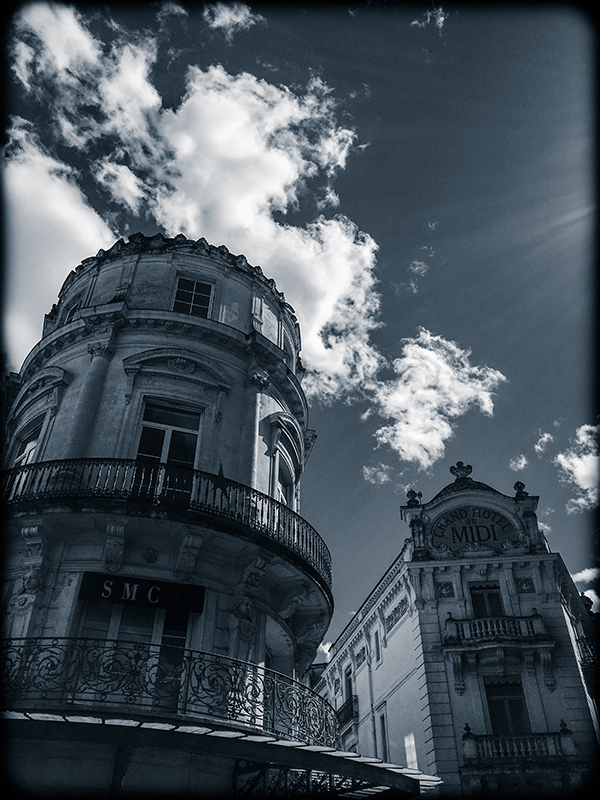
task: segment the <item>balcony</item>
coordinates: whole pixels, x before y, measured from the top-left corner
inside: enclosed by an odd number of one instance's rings
[[[341,729],[342,728],[352,721],[358,719],[358,695],[352,695],[342,705],[337,711],[337,718]]]
[[[119,641],[66,638],[30,638],[8,640],[2,644],[2,684],[7,711],[16,711],[103,715],[112,714],[149,718],[156,722],[205,722],[248,731],[270,734],[315,746],[339,748],[339,728],[335,710],[326,700],[306,686],[284,675],[256,665],[227,657],[181,648]]]
[[[83,501],[111,503],[111,511],[115,511],[114,502],[126,513],[134,504],[136,513],[192,513],[200,520],[206,516],[231,522],[297,555],[314,569],[327,589],[331,591],[331,558],[328,549],[316,530],[301,517],[283,504],[252,488],[227,479],[221,475],[121,459],[74,459],[36,463],[13,469],[2,474],[0,500],[7,509],[40,511]]]
[[[491,642],[517,642],[548,641],[549,637],[540,614],[533,613],[531,617],[502,617],[462,620],[454,619],[450,614],[445,623],[445,629],[444,644],[468,646]]]

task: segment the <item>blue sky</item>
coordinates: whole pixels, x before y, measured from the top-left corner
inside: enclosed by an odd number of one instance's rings
[[[336,613],[327,638],[336,637],[409,535],[397,512],[411,486],[429,499],[453,479],[448,468],[458,460],[473,464],[473,476],[510,495],[517,479],[540,498],[539,519],[552,549],[561,552],[581,589],[589,592],[597,571],[591,540],[598,484],[597,421],[592,400],[593,224],[593,56],[594,32],[587,18],[567,5],[519,7],[338,5],[325,7],[176,4],[79,6],[40,3],[21,7],[10,30],[9,130],[4,179],[7,260],[5,337],[10,368],[16,369],[39,337],[44,313],[49,310],[67,273],[84,258],[139,230],[207,239],[262,266],[295,309],[301,324],[312,425],[319,433],[302,484],[302,513],[320,532],[333,553]]]

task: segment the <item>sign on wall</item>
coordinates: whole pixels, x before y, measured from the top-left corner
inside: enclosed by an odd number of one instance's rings
[[[505,542],[517,540],[518,534],[512,522],[504,515],[494,510],[479,506],[462,506],[450,510],[439,516],[432,525],[431,542],[433,547],[456,552],[468,546],[481,545],[495,549],[500,550]]]
[[[79,595],[80,599],[122,604],[200,613],[203,609],[205,591],[204,587],[180,584],[161,581],[86,572],[83,576]]]

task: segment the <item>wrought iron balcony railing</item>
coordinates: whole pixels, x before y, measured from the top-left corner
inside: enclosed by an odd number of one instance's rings
[[[235,521],[281,544],[300,556],[314,568],[331,590],[331,558],[327,547],[315,529],[300,516],[283,504],[250,487],[227,479],[220,475],[133,460],[113,459],[73,459],[36,463],[13,469],[2,474],[0,501],[10,508],[29,503],[54,503],[58,501],[102,498],[130,501],[167,509],[175,507],[186,510],[202,512]]]
[[[340,748],[339,728],[335,710],[327,701],[308,687],[284,675],[257,665],[223,656],[181,648],[132,642],[68,638],[29,638],[8,640],[1,644],[1,672],[5,704],[9,710],[103,713],[135,715],[163,721],[175,719],[212,721],[253,729],[313,745]]]
[[[534,614],[529,617],[503,617],[461,620],[450,617],[445,621],[445,644],[476,644],[480,642],[503,640],[516,640],[549,639],[548,634],[540,614]]]
[[[344,726],[351,721],[358,718],[358,695],[351,695],[342,705],[337,711],[337,716],[340,727]]]
[[[560,732],[537,733],[514,735],[473,735],[468,725],[466,732],[463,736],[463,745],[464,755],[467,762],[487,762],[524,761],[577,755],[571,732],[563,722]]]

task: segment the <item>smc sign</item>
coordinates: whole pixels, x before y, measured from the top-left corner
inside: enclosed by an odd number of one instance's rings
[[[109,603],[114,603],[193,612],[202,612],[204,601],[204,587],[184,585],[160,581],[155,581],[138,578],[117,577],[113,574],[84,573],[79,596],[82,600],[102,600]]]

